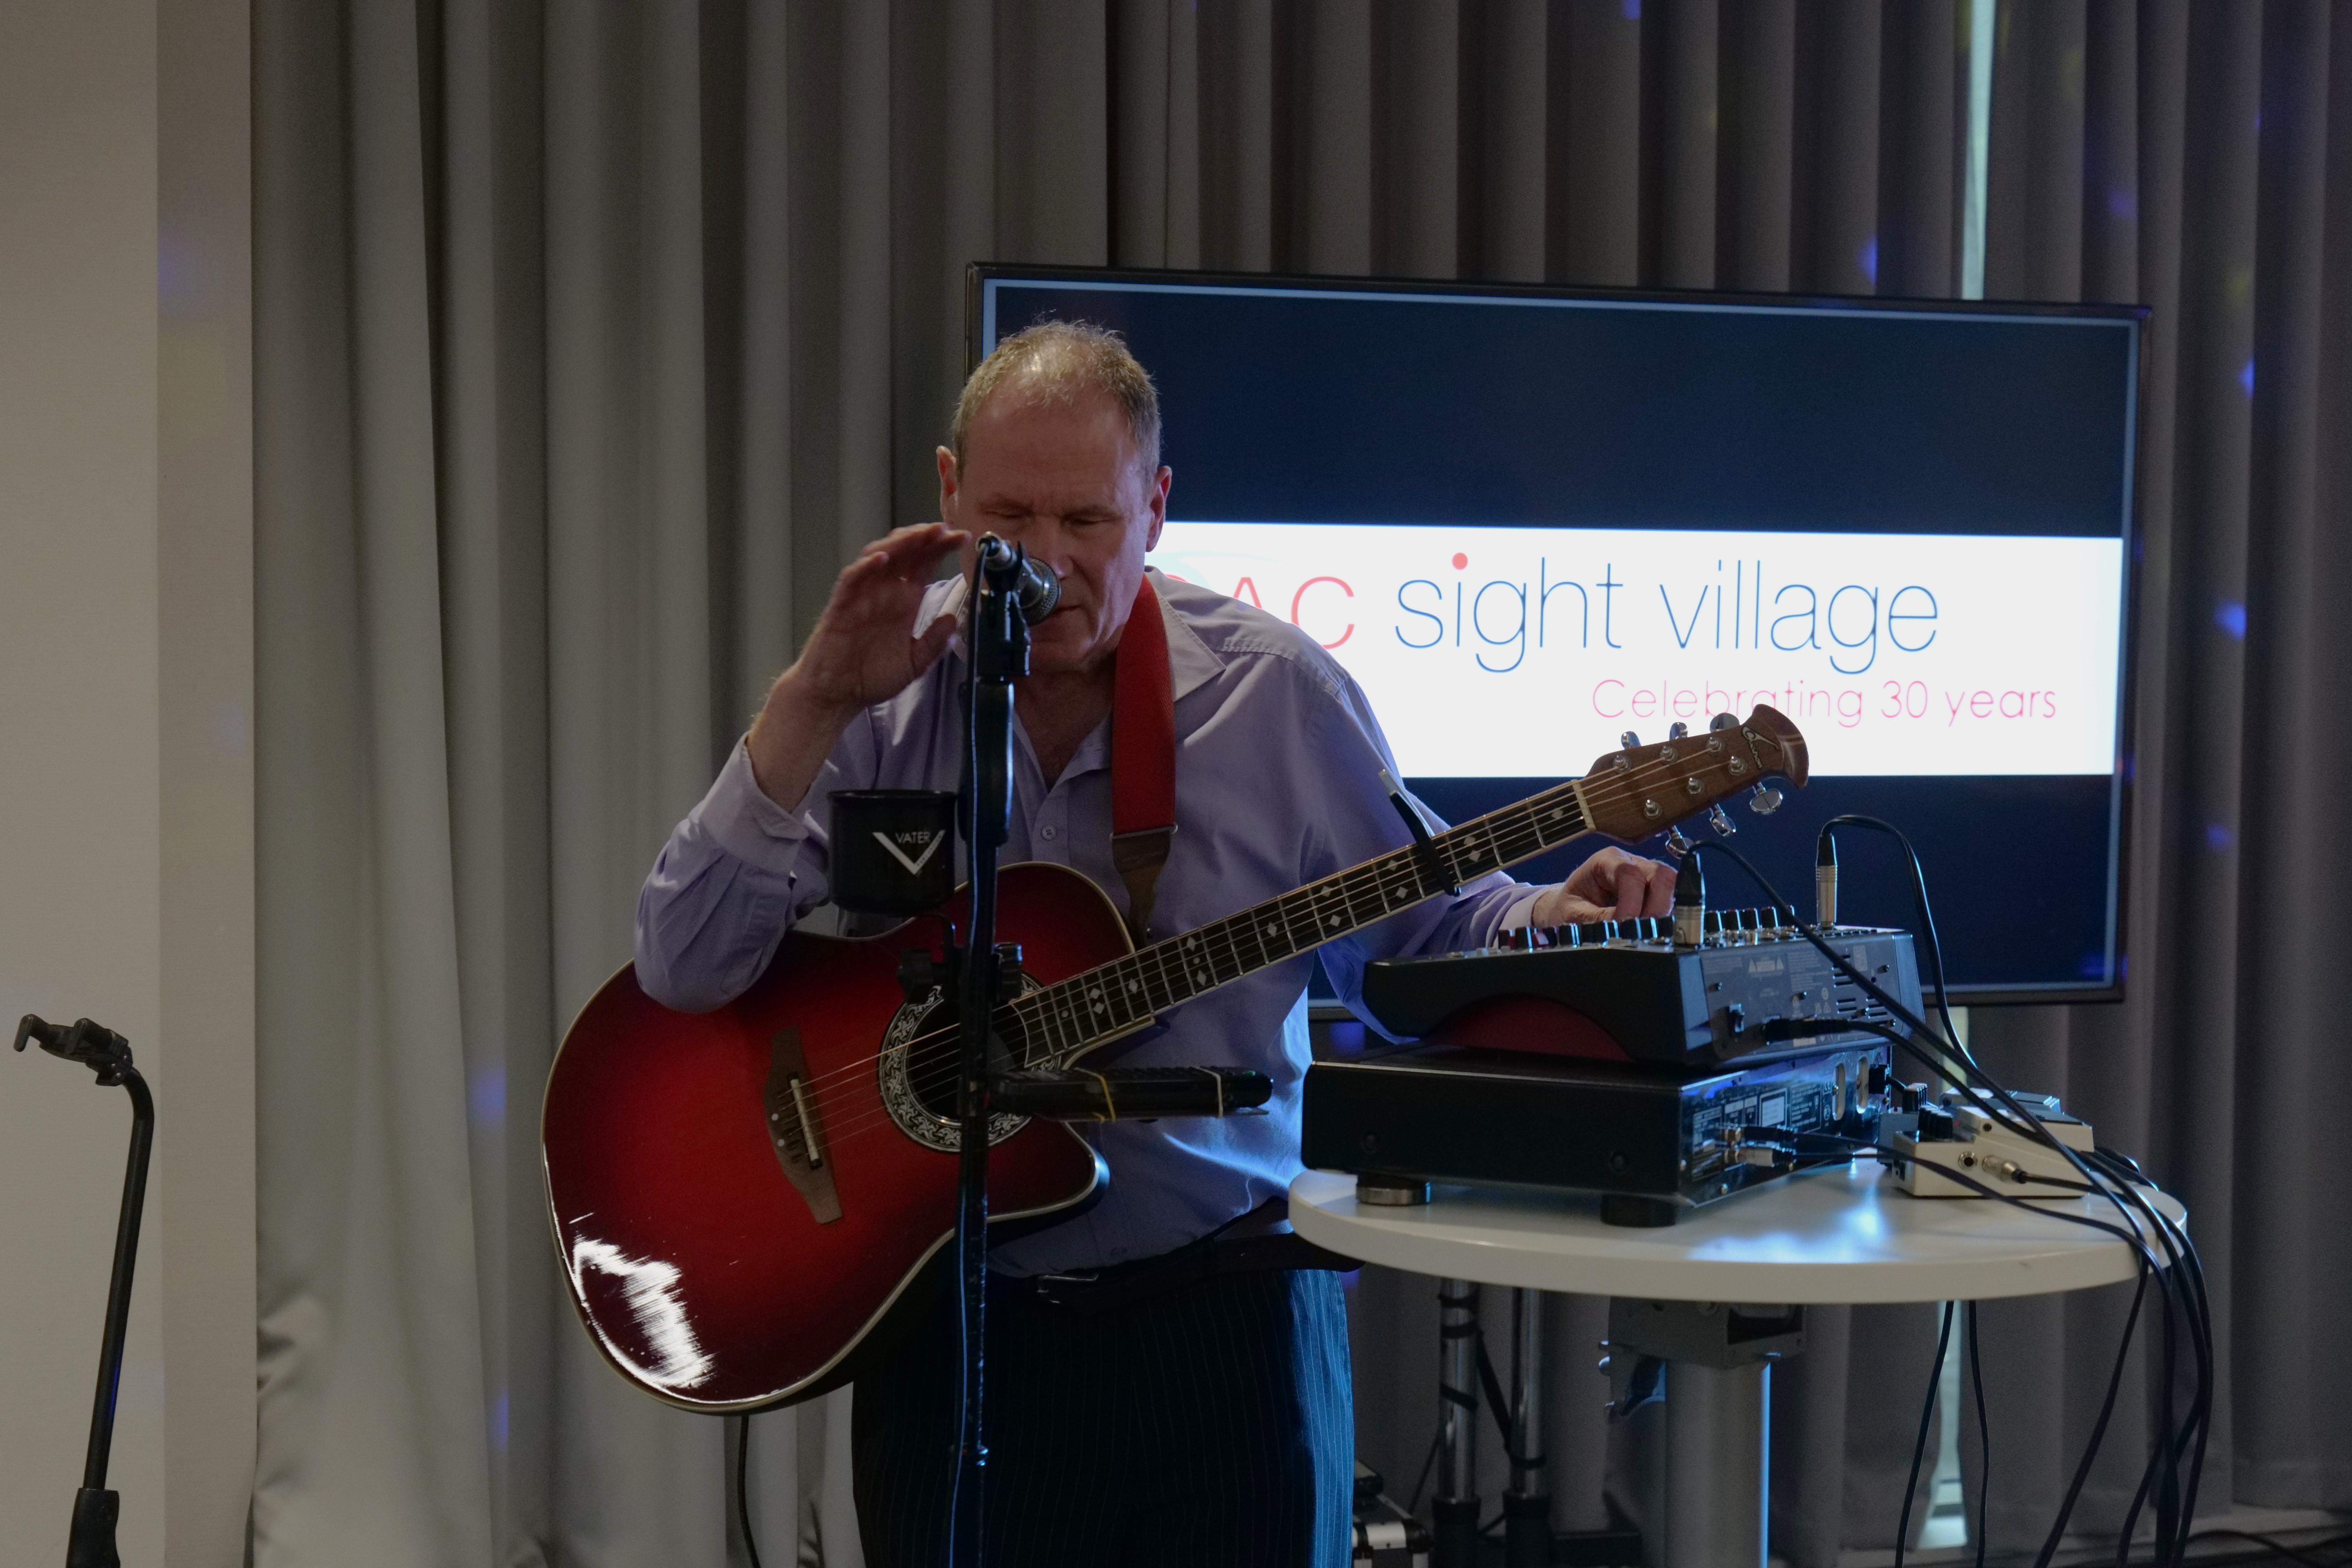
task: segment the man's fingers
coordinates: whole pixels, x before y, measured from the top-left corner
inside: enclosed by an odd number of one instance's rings
[[[883,542],[885,552],[901,574],[919,573],[927,581],[940,557],[961,546],[966,535],[940,521],[896,531]]]
[[[1621,853],[1621,858],[1608,868],[1613,879],[1616,917],[1621,920],[1638,918],[1652,911],[1647,909],[1647,880],[1641,869],[1641,862]]]
[[[1636,859],[1633,864],[1646,875],[1646,902],[1643,913],[1654,917],[1664,916],[1671,912],[1676,878],[1676,868],[1654,860]]]

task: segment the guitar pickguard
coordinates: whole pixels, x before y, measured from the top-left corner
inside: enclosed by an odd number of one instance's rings
[[[922,1001],[904,1004],[894,1016],[886,1033],[877,1065],[878,1090],[891,1121],[911,1139],[929,1148],[951,1153],[961,1151],[961,1129],[955,1118],[941,1115],[926,1105],[910,1080],[914,1062],[909,1043],[926,1032],[926,1020],[943,1006],[942,994],[935,988]],[[1000,1145],[1027,1124],[1030,1118],[1000,1113],[990,1118],[990,1146]],[[1037,988],[1034,980],[1024,976],[1024,991]]]

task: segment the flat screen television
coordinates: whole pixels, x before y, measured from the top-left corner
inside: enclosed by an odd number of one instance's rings
[[[1158,566],[1258,605],[1313,635],[1364,687],[1413,793],[1454,822],[1580,773],[1630,730],[1648,740],[1766,701],[1797,721],[1811,746],[1812,782],[1769,818],[1735,810],[1739,847],[1809,913],[1815,831],[1832,815],[1866,812],[1901,826],[1921,855],[1955,1001],[2112,1000],[2122,995],[2136,426],[2144,313],[2137,309],[1680,294],[983,266],[972,269],[968,313],[972,357],[1041,318],[1092,321],[1118,331],[1158,383],[1173,488]],[[1890,842],[1842,833],[1842,916],[1855,922],[1914,925],[1909,872]],[[1711,902],[1761,902],[1728,868],[1710,873]],[[1562,876],[1580,847],[1519,868],[1531,880]]]

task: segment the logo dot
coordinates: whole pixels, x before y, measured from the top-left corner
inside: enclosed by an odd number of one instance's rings
[[[1452,558],[1452,564],[1457,570],[1466,568],[1467,563],[1466,553],[1457,552]]]

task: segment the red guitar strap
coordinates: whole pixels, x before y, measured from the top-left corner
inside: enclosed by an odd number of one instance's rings
[[[1167,858],[1175,827],[1175,744],[1172,685],[1166,630],[1156,594],[1147,575],[1140,583],[1115,658],[1115,685],[1112,736],[1113,858],[1129,893],[1128,926],[1136,941],[1141,942],[1152,911],[1158,877]]]

